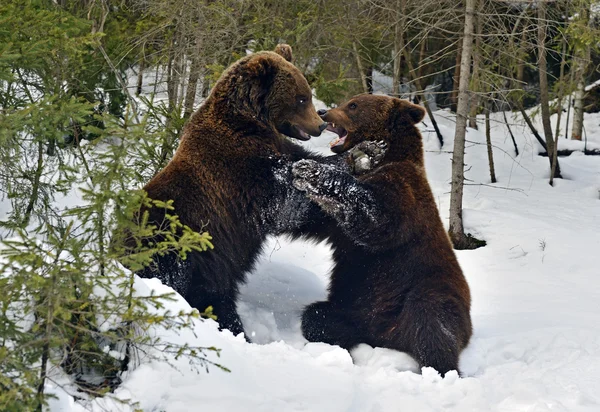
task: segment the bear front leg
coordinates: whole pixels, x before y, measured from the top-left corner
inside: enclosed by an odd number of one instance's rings
[[[336,345],[349,350],[361,343],[367,341],[361,337],[360,330],[355,323],[351,321],[349,314],[342,310],[336,308],[331,302],[325,301],[313,303],[306,307],[302,315],[302,334],[309,342],[324,342],[332,345]]]
[[[328,165],[323,165],[311,160],[302,160],[294,164],[292,171],[294,177],[293,184],[298,190],[305,192],[308,198],[319,205],[324,212],[335,218],[342,229],[358,244],[366,246],[374,244],[373,240],[380,236],[381,228],[388,227],[388,219],[382,208],[383,202],[378,201],[374,192],[368,185],[360,182],[351,175],[340,171]]]

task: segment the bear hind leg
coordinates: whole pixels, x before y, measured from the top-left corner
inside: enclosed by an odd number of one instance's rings
[[[443,376],[451,370],[456,370],[460,376],[459,363],[459,357],[460,353],[467,343],[471,332],[471,327],[469,315],[463,316],[454,304],[450,304],[439,307],[428,305],[406,305],[403,315],[406,326],[403,345],[414,356],[421,366],[433,367]]]

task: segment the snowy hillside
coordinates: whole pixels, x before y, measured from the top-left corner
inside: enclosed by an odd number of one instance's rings
[[[498,183],[490,186],[484,132],[467,129],[466,178],[473,182],[465,188],[464,211],[466,230],[489,242],[485,248],[457,253],[472,290],[474,334],[470,344],[461,357],[462,379],[452,372],[443,379],[431,368],[415,374],[416,363],[405,354],[363,345],[351,353],[341,348],[319,343],[305,344],[299,328],[301,307],[326,296],[327,272],[331,265],[328,246],[271,238],[261,261],[243,290],[239,310],[254,344],[228,332],[218,332],[215,321],[198,322],[194,331],[179,336],[167,331],[155,331],[171,341],[187,341],[223,349],[221,357],[213,359],[231,370],[230,374],[214,368],[208,374],[192,372],[185,360],[173,361],[178,371],[167,365],[144,362],[126,376],[116,396],[138,401],[141,410],[177,412],[203,410],[224,412],[245,411],[375,412],[384,411],[599,411],[600,363],[600,271],[597,259],[600,248],[600,157],[577,154],[560,158],[564,178],[553,187],[548,186],[548,159],[538,156],[538,143],[516,117],[513,126],[521,155],[515,158],[513,144],[501,121],[502,114],[493,114],[492,136]],[[446,141],[441,152],[428,119],[422,124],[428,176],[443,217],[447,222],[454,115],[438,110],[438,120]],[[51,412],[81,411],[84,407],[56,388],[57,399],[51,401]],[[586,116],[587,144],[600,146],[600,115]],[[308,147],[327,154],[332,135],[326,134],[307,143]],[[106,399],[89,406],[97,410],[130,410]],[[140,287],[164,291],[167,287],[154,280],[139,280]],[[181,298],[170,309],[189,308]],[[562,148],[574,144],[562,138]]]

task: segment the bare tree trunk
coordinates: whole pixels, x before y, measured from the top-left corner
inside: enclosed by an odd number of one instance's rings
[[[519,154],[519,152],[517,144],[513,133],[507,118],[506,116],[506,112],[504,111],[502,111],[505,123],[505,124],[510,135],[515,149],[516,156],[520,155]]]
[[[561,120],[562,112],[562,104],[564,96],[564,70],[566,62],[565,58],[566,54],[566,42],[563,37],[562,44],[562,48],[560,69],[559,84],[558,98],[557,109],[557,119],[556,123],[554,140],[555,142],[554,149],[552,167],[551,165],[550,185],[553,185],[553,179],[555,172],[558,160],[558,141],[559,137]]]
[[[585,46],[584,49],[575,50],[575,73],[576,89],[574,93],[574,116],[571,137],[572,140],[582,140],[584,113],[585,83],[585,76],[591,55],[590,46]],[[590,24],[589,9],[586,8],[583,12],[583,17],[588,24]]]
[[[416,86],[419,91],[420,96],[429,118],[433,126],[437,136],[440,143],[440,148],[444,147],[443,146],[444,140],[436,120],[431,109],[424,93],[420,77],[417,76],[410,60],[408,50],[404,50],[406,61],[409,69],[409,73],[415,83]],[[420,66],[422,63],[420,61]]]
[[[538,50],[538,64],[540,88],[540,101],[543,129],[547,147],[551,170],[554,160],[554,154],[555,150],[550,119],[549,98],[549,91],[547,75],[547,64],[545,44],[546,38],[546,6],[547,8],[546,0],[538,1]],[[556,159],[556,166],[555,173],[551,176],[561,178],[560,167]]]
[[[574,116],[571,135],[571,140],[582,140],[584,113],[585,84],[584,77],[586,62],[580,58],[576,58],[576,64],[575,75],[577,83],[576,84],[576,89],[574,93],[574,105],[573,103]]]
[[[572,140],[582,140],[583,127],[584,111],[583,105],[585,94],[585,85],[583,81],[579,80],[577,83],[577,88],[574,94],[574,106],[573,104],[574,116],[571,137]]]
[[[372,63],[370,63],[367,68],[366,78],[367,88],[367,92],[369,93],[373,93],[373,67]]]
[[[453,113],[457,111],[457,104],[459,91],[460,79],[462,55],[462,47],[465,39],[461,39],[458,44],[455,69],[454,76],[454,81],[453,88],[451,96],[451,105],[450,109]]]
[[[539,135],[539,133],[533,124],[530,118],[527,114],[523,106],[519,102],[519,109],[526,123],[534,135],[536,139],[546,151],[547,153],[548,149],[548,148],[546,143],[543,138]]]
[[[468,247],[468,240],[464,232],[462,213],[462,203],[464,183],[464,159],[465,141],[468,112],[469,84],[471,56],[473,45],[473,28],[476,0],[465,0],[465,19],[461,58],[460,65],[460,80],[459,85],[454,147],[452,163],[452,174],[449,225],[449,235],[456,249]]]
[[[202,85],[202,89],[201,96],[204,98],[208,97],[208,96],[210,92],[210,82],[207,75],[206,70],[203,72],[202,80],[203,78]]]
[[[146,60],[145,57],[144,52],[144,48],[142,48],[142,55],[140,58],[138,69],[137,81],[136,90],[136,96],[138,96],[142,93],[143,81],[143,74],[145,67]]]
[[[479,82],[479,73],[481,46],[482,20],[479,16],[475,16],[476,23],[475,44],[475,48],[473,52],[473,70],[472,77],[473,91],[480,92],[481,88]],[[469,128],[478,129],[477,120],[476,116],[479,108],[479,97],[477,93],[471,93],[470,105]],[[480,13],[483,4],[482,0],[479,5]]]
[[[495,172],[491,139],[490,114],[489,105],[490,103],[486,103],[485,112],[485,129],[487,150],[491,182],[492,183],[497,183]]]
[[[566,118],[565,135],[565,139],[568,139],[569,129],[569,122],[572,103],[572,92],[569,92],[567,103],[567,114]],[[574,72],[572,69],[570,73],[569,87],[569,91],[571,91],[572,86],[574,79]]]
[[[184,118],[188,118],[193,112],[196,95],[197,91],[197,87],[200,74],[201,65],[198,56],[194,56],[192,59],[186,92],[185,96],[184,107]]]
[[[517,71],[516,78],[520,88],[522,88],[524,78],[525,60],[524,55],[526,54],[527,34],[527,30],[524,28],[522,31],[522,35],[518,50],[518,58],[519,58],[517,66]]]
[[[41,177],[43,170],[43,164],[44,166],[43,157],[44,152],[43,148],[44,146],[42,141],[38,141],[38,155],[37,166],[32,184],[32,193],[25,211],[22,224],[24,228],[29,224],[32,212],[39,197]]]
[[[394,96],[399,97],[400,95],[400,87],[403,51],[405,46],[404,39],[404,31],[406,16],[406,0],[397,0],[396,5],[396,9],[398,12],[396,17],[397,21],[395,22],[394,47],[393,76],[393,88],[392,92]]]
[[[364,92],[367,93],[369,92],[369,88],[367,83],[367,79],[359,52],[355,42],[352,43],[353,46],[353,50],[357,64],[357,66],[359,73]]]

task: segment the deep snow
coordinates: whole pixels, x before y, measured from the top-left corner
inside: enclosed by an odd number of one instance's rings
[[[577,153],[560,159],[565,179],[557,180],[554,188],[548,185],[548,158],[537,156],[539,145],[517,116],[511,119],[521,154],[517,158],[500,113],[493,115],[492,136],[498,184],[484,186],[490,183],[483,130],[467,129],[466,178],[474,185],[465,187],[464,212],[466,230],[489,242],[485,248],[456,252],[472,290],[474,333],[471,343],[461,356],[462,379],[450,372],[443,380],[433,369],[425,368],[420,375],[413,360],[403,353],[362,345],[351,353],[338,347],[317,343],[306,344],[299,330],[299,316],[304,305],[326,297],[327,273],[331,263],[328,245],[272,238],[265,247],[263,257],[243,289],[238,309],[254,344],[228,332],[219,332],[213,320],[199,321],[195,324],[196,339],[190,330],[178,336],[169,331],[155,330],[167,340],[222,348],[221,357],[212,359],[232,370],[229,374],[213,367],[208,374],[193,372],[185,359],[175,361],[178,371],[165,364],[145,361],[126,376],[115,396],[136,400],[143,411],[309,411],[313,412],[372,411],[600,411],[600,360],[600,272],[598,261],[600,246],[600,157]],[[445,110],[435,112],[446,142],[441,152],[429,119],[422,124],[428,177],[443,218],[447,222],[454,116]],[[129,410],[109,398],[81,405],[59,388],[50,388],[58,397],[50,402],[50,411],[116,410]],[[600,147],[600,115],[585,115],[588,144]],[[334,136],[327,133],[306,143],[309,148],[329,154],[328,143]],[[169,289],[155,280],[139,280],[140,291]],[[582,148],[584,144],[561,139],[560,148]],[[184,300],[167,305],[171,309],[190,308]]]

